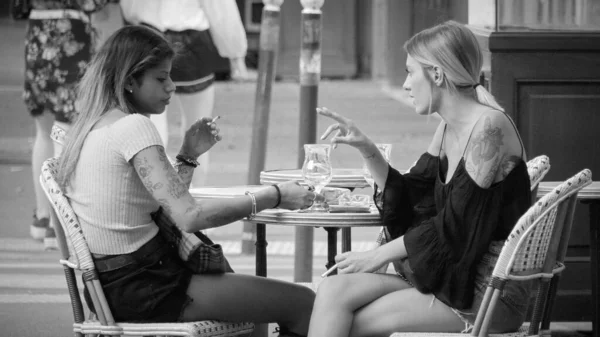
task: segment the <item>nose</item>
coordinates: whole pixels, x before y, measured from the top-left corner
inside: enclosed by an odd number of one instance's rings
[[[168,81],[166,85],[166,88],[165,88],[168,93],[172,93],[176,90],[176,86],[170,77],[169,76]]]
[[[402,86],[405,91],[410,91],[411,89],[409,82],[409,80],[408,75]]]

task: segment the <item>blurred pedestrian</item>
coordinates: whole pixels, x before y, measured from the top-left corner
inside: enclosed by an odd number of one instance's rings
[[[105,5],[106,0],[75,0],[71,1],[55,0],[31,0],[25,39],[25,72],[23,97],[26,107],[34,119],[36,131],[32,154],[32,170],[36,201],[36,207],[33,214],[34,220],[30,228],[30,234],[35,239],[44,241],[48,248],[56,247],[54,231],[49,224],[50,206],[39,183],[42,162],[56,154],[50,135],[52,126],[55,122],[65,128],[70,124],[76,113],[74,105],[75,97],[75,87],[91,56],[93,48],[92,28],[90,24],[89,14]]]
[[[181,136],[200,116],[212,116],[215,96],[214,85],[216,67],[220,57],[229,58],[232,65],[232,71],[238,76],[245,76],[247,68],[241,66],[247,50],[247,40],[235,0],[120,0],[124,19],[129,23],[146,25],[161,31],[178,52],[173,61],[171,76],[177,88],[172,106],[181,111],[182,121],[180,131]],[[157,127],[166,149],[168,145],[169,134],[167,114],[152,115],[152,120]],[[199,174],[194,176],[191,187],[197,187],[205,185],[209,162],[208,154],[201,157]]]

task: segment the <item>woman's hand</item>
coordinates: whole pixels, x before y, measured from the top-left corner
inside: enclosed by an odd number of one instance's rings
[[[357,127],[353,121],[335,112],[324,107],[322,108],[317,108],[317,112],[322,115],[331,118],[338,123],[330,125],[321,137],[321,140],[326,139],[332,132],[337,130],[337,132],[331,140],[331,142],[335,148],[338,143],[346,144],[356,148],[362,152],[374,145],[372,141]]]
[[[369,250],[371,251],[359,252],[347,252],[340,254],[335,257],[335,260],[338,266],[338,274],[363,273],[369,273],[374,272],[380,268],[381,268],[381,264],[377,262],[377,255],[375,250]]]
[[[289,181],[277,185],[281,192],[281,200],[279,208],[290,209],[290,210],[301,209],[307,208],[313,205],[314,202],[320,202],[324,201],[324,197],[320,194],[309,190],[304,187],[300,186],[297,181]]]
[[[185,133],[180,153],[188,155],[196,158],[210,149],[215,144],[222,139],[215,121],[211,118],[207,117],[203,117],[194,123]]]

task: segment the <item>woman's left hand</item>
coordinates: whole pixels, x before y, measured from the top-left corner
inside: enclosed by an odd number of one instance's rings
[[[374,272],[381,267],[376,262],[376,250],[369,250],[371,251],[359,252],[347,252],[340,254],[335,257],[335,260],[338,265],[338,274],[363,273],[369,273]]]
[[[221,135],[219,133],[219,128],[212,118],[204,117],[194,123],[185,133],[182,146],[180,152],[184,153],[188,155],[197,157],[209,150],[215,144],[222,139]]]

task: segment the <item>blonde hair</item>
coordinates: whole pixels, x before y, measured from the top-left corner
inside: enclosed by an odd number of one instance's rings
[[[77,116],[67,135],[65,145],[59,160],[59,171],[58,182],[64,189],[68,184],[73,174],[86,137],[100,119],[109,111],[113,109],[118,109],[128,114],[137,113],[131,97],[125,90],[126,83],[131,80],[138,81],[148,69],[154,68],[164,61],[173,57],[174,52],[168,41],[159,32],[143,26],[127,26],[120,29],[110,36],[99,51],[92,59],[78,85],[78,94],[76,104]]]
[[[456,93],[468,90],[474,90],[477,101],[494,109],[504,111],[491,94],[483,86],[479,85],[479,77],[483,63],[483,57],[477,40],[474,34],[464,25],[454,21],[448,21],[422,31],[410,38],[404,45],[404,50],[425,68],[437,66],[441,68],[443,75],[443,82],[450,92]]]

